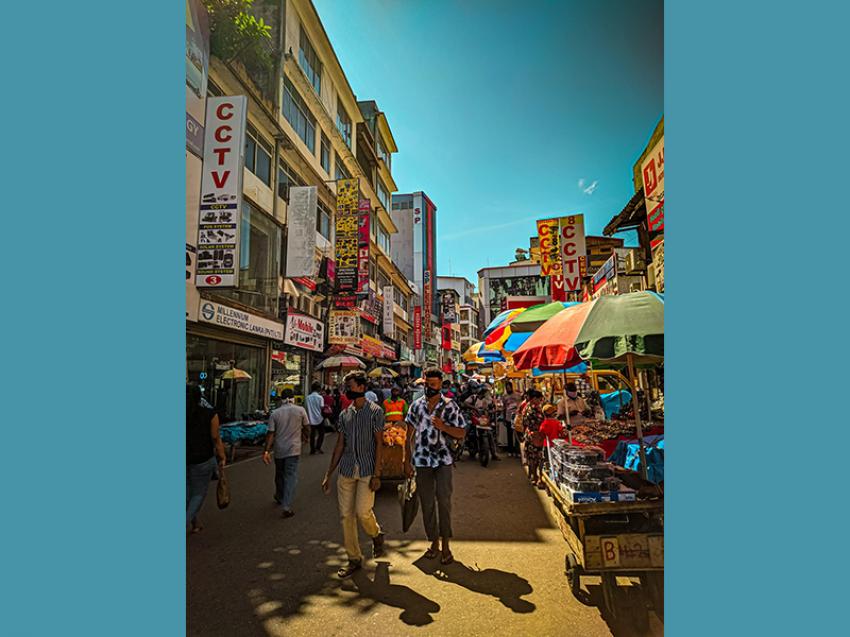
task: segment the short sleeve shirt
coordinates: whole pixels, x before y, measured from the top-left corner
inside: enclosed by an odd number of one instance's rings
[[[442,407],[438,404],[433,415],[428,409],[427,400],[424,396],[412,402],[405,421],[414,429],[414,451],[413,462],[416,467],[427,467],[436,468],[443,465],[451,465],[453,460],[446,440],[447,436],[438,430],[433,423],[433,418],[435,414],[441,417],[447,425],[466,429],[466,424],[458,406],[454,401],[442,399],[444,402]]]
[[[340,434],[344,436],[343,454],[340,460],[339,468],[340,474],[346,477],[353,477],[356,465],[360,477],[374,475],[376,458],[376,446],[375,433],[384,430],[384,413],[381,407],[375,403],[367,400],[359,411],[354,404],[350,406],[341,413],[337,427]]]
[[[301,452],[302,428],[308,426],[308,417],[304,408],[292,403],[285,403],[271,414],[268,425],[269,432],[274,432],[274,457],[279,459],[288,457],[299,456]]]

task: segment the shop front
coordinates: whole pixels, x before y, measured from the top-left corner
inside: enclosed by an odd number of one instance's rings
[[[315,363],[315,355],[324,351],[325,331],[323,322],[308,315],[289,310],[285,318],[285,331],[283,340],[272,342],[271,365],[271,396],[276,398],[282,388],[289,388],[294,391],[296,402],[301,403],[310,391],[310,380]]]
[[[268,407],[268,394],[272,340],[284,338],[284,326],[278,322],[204,298],[200,303],[197,322],[187,323],[187,382],[201,385],[206,400],[214,406],[225,423],[250,418],[255,411],[265,411]]]

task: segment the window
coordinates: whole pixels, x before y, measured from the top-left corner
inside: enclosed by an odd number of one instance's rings
[[[384,230],[382,226],[378,225],[377,232],[377,243],[384,251],[388,256],[390,253],[390,238],[389,234]]]
[[[393,210],[400,210],[400,203],[398,202],[393,202],[392,207]]]
[[[288,78],[284,78],[284,92],[282,108],[283,115],[292,126],[298,135],[307,146],[311,152],[315,152],[315,119],[306,104]]]
[[[293,186],[303,186],[307,184],[295,171],[281,159],[278,166],[278,178],[277,183],[278,197],[283,198],[288,204],[289,200],[289,188]]]
[[[351,175],[346,168],[339,155],[335,155],[335,179],[351,179]]]
[[[331,172],[330,167],[330,143],[327,137],[322,132],[321,136],[320,153],[320,158],[321,164],[326,173],[330,176]]]
[[[330,209],[322,202],[318,200],[317,207],[317,231],[326,239],[330,242],[331,232],[331,223],[332,215]]]
[[[300,30],[300,38],[299,61],[300,65],[308,79],[318,95],[321,95],[321,85],[322,65],[302,26]]]
[[[389,195],[383,184],[379,178],[377,181],[377,192],[379,200],[384,207],[385,210],[389,208]]]
[[[271,185],[271,164],[272,146],[262,138],[259,134],[250,124],[247,128],[245,152],[245,167],[259,178],[266,185]]]
[[[278,277],[281,267],[282,229],[270,217],[246,201],[243,205],[240,236],[239,259],[240,272],[238,289],[216,290],[218,294],[229,297],[243,304],[274,316],[278,314]]]
[[[208,79],[207,90],[207,95],[215,97],[219,96],[223,96],[224,94],[223,90],[211,80]]]
[[[390,168],[390,155],[387,151],[379,134],[376,141],[376,143],[378,156],[383,160],[388,169]]]
[[[377,281],[378,291],[382,294],[385,287],[390,286],[390,281],[388,277],[384,273],[379,271]]]
[[[352,125],[351,120],[346,111],[341,101],[338,100],[337,111],[337,128],[344,140],[347,146],[351,149],[351,141]]]

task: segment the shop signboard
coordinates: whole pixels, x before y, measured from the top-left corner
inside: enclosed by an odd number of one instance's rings
[[[430,339],[432,335],[431,324],[431,318],[433,310],[433,288],[431,272],[427,267],[423,276],[423,334],[426,339]]]
[[[648,226],[650,231],[663,231],[664,227],[664,140],[663,135],[645,158],[641,166],[645,204],[648,218]]]
[[[208,97],[207,103],[204,158],[201,182],[201,197],[198,230],[198,260],[196,272],[196,286],[206,288],[219,288],[234,287],[238,285],[242,195],[242,177],[243,173],[247,100],[245,96]]]
[[[559,301],[564,303],[566,300],[566,293],[563,276],[562,274],[553,274],[550,278],[551,298],[553,302]]]
[[[362,337],[359,343],[360,348],[366,356],[373,357],[381,357],[385,350],[383,343],[379,340],[373,337],[366,335]]]
[[[358,298],[354,295],[338,295],[334,297],[334,307],[338,309],[353,309],[358,307]]]
[[[287,238],[286,277],[290,278],[307,277],[314,277],[316,273],[316,229],[317,207],[317,186],[293,186],[289,188],[290,200],[287,210]]]
[[[394,321],[394,288],[391,286],[385,286],[383,290],[383,334],[393,339],[395,330]]]
[[[564,216],[559,219],[560,237],[560,246],[562,261],[562,267],[565,290],[571,292],[580,290],[582,273],[582,259],[586,258],[585,233],[584,229],[583,214]]]
[[[443,323],[441,331],[441,343],[443,351],[451,351],[452,347],[452,331],[451,324],[447,323]]]
[[[413,319],[414,341],[414,350],[418,352],[418,351],[422,350],[423,343],[422,322],[422,308],[418,305],[414,307]]]
[[[324,324],[320,321],[306,315],[301,314],[289,313],[286,319],[286,326],[284,343],[304,349],[316,352],[322,352],[324,344]]]
[[[369,283],[370,275],[370,215],[371,209],[370,200],[366,199],[359,201],[358,214],[358,276],[357,291],[358,295],[363,295],[368,294],[370,287]]]
[[[344,293],[356,293],[358,286],[358,231],[359,213],[358,209],[359,197],[359,179],[344,179],[337,181],[337,210],[335,222],[335,277],[336,291]]]
[[[374,291],[370,289],[366,298],[359,301],[359,306],[362,318],[376,325],[378,324],[379,318],[383,312],[382,302],[377,297]]]
[[[209,323],[236,330],[257,336],[277,340],[284,340],[284,324],[217,303],[211,301],[203,300],[200,304],[197,321]]]
[[[199,0],[186,0],[186,102],[187,148],[200,158],[203,152],[205,105],[207,90],[209,57],[210,53],[209,42],[209,20],[207,11]]]
[[[662,293],[664,292],[664,241],[663,239],[652,246],[652,263],[655,275],[655,283],[657,292]]]
[[[514,297],[506,297],[505,302],[505,309],[510,309],[529,308],[538,305],[545,304],[548,300],[548,296],[528,296],[524,297],[520,296]]]
[[[328,341],[331,344],[355,345],[361,340],[360,312],[356,311],[331,310],[329,314]]]
[[[446,323],[458,323],[457,310],[454,296],[449,291],[442,294],[442,320]]]
[[[554,276],[562,274],[562,269],[560,251],[560,245],[559,222],[557,218],[550,219],[538,220],[537,224],[539,244],[539,251],[542,276]]]

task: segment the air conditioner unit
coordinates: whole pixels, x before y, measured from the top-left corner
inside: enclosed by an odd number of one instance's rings
[[[631,249],[626,257],[626,272],[629,274],[646,271],[646,265],[643,253],[640,249]]]

